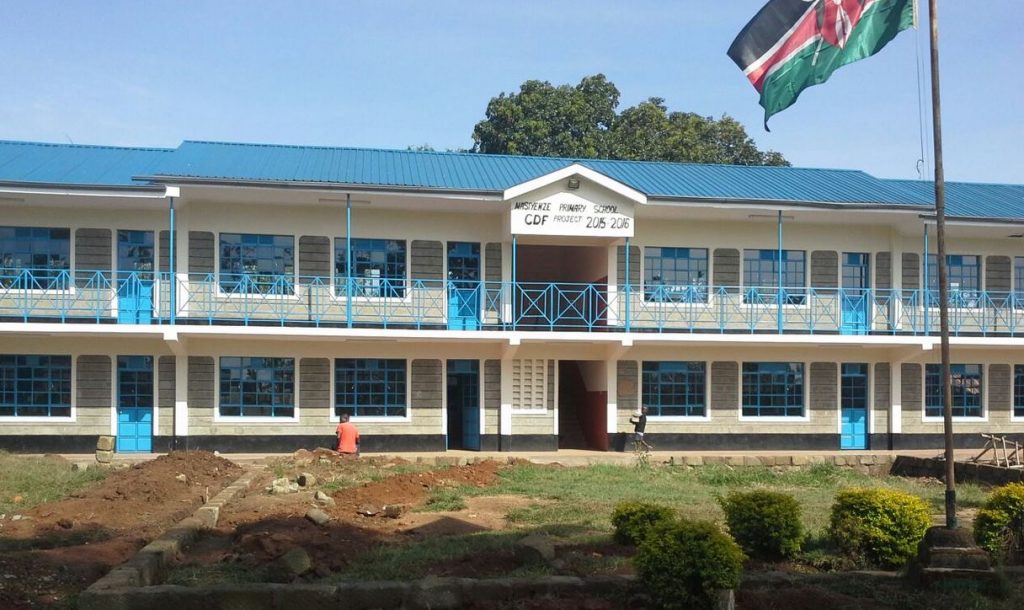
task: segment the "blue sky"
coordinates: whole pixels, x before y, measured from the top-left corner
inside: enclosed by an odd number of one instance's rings
[[[397,148],[426,143],[439,149],[467,147],[490,98],[529,79],[575,84],[585,75],[603,72],[621,89],[622,109],[654,95],[665,98],[670,109],[718,116],[726,112],[743,122],[760,147],[779,150],[797,166],[861,168],[877,176],[915,178],[920,154],[916,46],[925,60],[928,50],[926,30],[904,32],[876,57],[839,70],[828,84],[806,91],[794,107],[771,119],[772,133],[764,132],[756,93],[724,53],[736,33],[763,4],[762,0],[517,0],[385,0],[318,2],[211,1],[207,2],[86,2],[78,0],[2,0],[0,11],[5,33],[0,39],[0,139],[175,147],[183,139]],[[1019,71],[1024,55],[1024,4],[1021,0],[941,1],[940,20],[946,176],[954,180],[1024,183],[1024,90]]]

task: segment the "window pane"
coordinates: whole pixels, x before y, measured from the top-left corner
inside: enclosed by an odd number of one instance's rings
[[[970,292],[978,292],[981,288],[981,257],[976,255],[946,255],[949,286],[952,299],[956,298],[957,293]],[[938,260],[936,254],[928,254],[928,282],[929,290],[938,291]]]
[[[701,362],[645,362],[642,366],[642,405],[648,408],[651,415],[664,416],[704,416],[706,396],[705,381],[705,364]]]
[[[762,362],[764,363],[744,363],[742,371],[742,412],[744,416],[775,416],[798,417],[803,415],[804,401],[803,376],[803,363]]]
[[[380,297],[401,297],[405,296],[406,280],[406,242],[402,240],[355,238],[351,240],[352,252],[352,274],[353,296]],[[348,266],[346,247],[347,243],[346,238],[335,239],[335,276],[336,290],[339,295],[345,295]]]
[[[285,235],[241,234],[221,233],[220,238],[220,285],[223,292],[231,293],[294,294],[294,237]]]
[[[61,273],[69,270],[70,250],[70,230],[65,228],[21,227],[0,226],[0,287],[14,287],[28,289],[67,289],[66,274]]]
[[[66,417],[70,415],[71,377],[71,357],[60,355],[0,355],[0,415],[16,417]]]
[[[1017,417],[1024,417],[1024,365],[1014,365],[1014,399],[1013,403],[1014,407],[1014,415]]]
[[[293,358],[255,357],[221,357],[220,362],[220,414],[224,416],[261,417],[294,417],[294,370],[295,362]]]
[[[406,359],[335,359],[335,414],[346,413],[353,416],[385,416],[404,417],[406,413]]]
[[[983,398],[982,393],[983,383],[982,364],[951,364],[952,410],[954,417],[982,417]],[[944,392],[941,376],[941,364],[926,364],[925,391],[925,406],[926,416],[933,417],[942,417],[944,408],[943,401]]]
[[[707,302],[707,292],[708,250],[700,248],[657,247],[644,247],[644,279],[645,299],[651,301],[694,302]]]
[[[757,249],[744,250],[743,273],[745,303],[772,303],[776,302],[780,278],[780,254],[778,250]],[[805,252],[800,250],[782,250],[781,255],[781,278],[785,304],[801,304],[805,303],[806,285],[806,268]]]

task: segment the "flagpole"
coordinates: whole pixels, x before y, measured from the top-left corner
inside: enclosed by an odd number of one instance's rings
[[[954,529],[957,524],[952,412],[952,395],[948,308],[948,285],[945,234],[945,193],[941,125],[941,110],[938,49],[937,0],[929,0],[931,82],[934,156],[934,171],[939,297],[941,361],[941,379],[943,390],[943,422],[946,475],[945,507],[947,528]]]

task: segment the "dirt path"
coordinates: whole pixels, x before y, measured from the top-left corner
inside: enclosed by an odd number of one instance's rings
[[[26,520],[5,523],[0,533],[0,608],[11,610],[34,608],[69,607],[69,599],[114,567],[129,558],[134,552],[175,522],[189,515],[202,504],[204,498],[214,494],[242,473],[242,469],[229,461],[206,452],[179,452],[160,457],[110,474],[105,480],[79,491],[60,501],[43,504],[25,512]]]

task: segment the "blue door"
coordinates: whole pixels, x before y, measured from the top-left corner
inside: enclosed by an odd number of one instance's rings
[[[480,424],[479,360],[449,360],[447,364],[447,448],[455,448],[469,450],[481,450]]]
[[[870,327],[869,315],[871,302],[870,265],[870,255],[866,253],[843,253],[842,265],[841,318],[841,334],[866,334]]]
[[[118,323],[135,324],[148,324],[152,322],[153,310],[154,232],[150,231],[118,230],[117,280],[118,302]]]
[[[153,403],[154,395],[153,372],[153,358],[149,356],[117,356],[118,406],[118,428],[116,446],[118,453],[143,452],[151,452],[153,444]]]
[[[454,330],[475,330],[479,328],[479,317],[481,295],[480,274],[480,243],[471,242],[448,242],[448,328]]]
[[[841,370],[841,449],[848,449],[852,450],[868,448],[868,430],[867,426],[868,408],[868,365],[859,363],[843,363]]]

